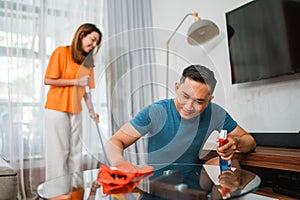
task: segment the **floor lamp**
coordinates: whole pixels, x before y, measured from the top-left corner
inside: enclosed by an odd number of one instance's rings
[[[168,98],[169,68],[169,48],[170,42],[173,37],[177,31],[181,26],[188,16],[194,16],[195,20],[195,21],[189,28],[187,34],[187,40],[190,45],[199,45],[204,43],[213,38],[219,34],[219,29],[215,23],[209,20],[201,19],[199,17],[197,12],[193,13],[190,13],[186,14],[169,38],[166,43],[167,56],[166,61],[167,70],[166,77],[166,98]]]

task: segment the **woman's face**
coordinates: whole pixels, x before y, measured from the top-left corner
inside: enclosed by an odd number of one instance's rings
[[[100,37],[99,33],[98,33],[94,31],[87,35],[82,38],[82,48],[84,52],[88,53],[92,51],[97,45],[98,41],[99,41]]]

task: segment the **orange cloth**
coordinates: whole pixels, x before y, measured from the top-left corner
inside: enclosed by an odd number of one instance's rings
[[[86,68],[82,65],[75,63],[72,59],[71,50],[71,46],[61,46],[56,49],[51,56],[48,65],[45,75],[45,78],[60,79],[69,79],[73,80],[78,79],[86,75],[90,75],[90,83],[89,87],[94,88],[94,68]],[[45,108],[75,114],[82,112],[81,100],[85,93],[85,87],[68,86],[60,87],[54,86],[50,86],[50,90],[48,91],[46,105],[45,103]]]
[[[98,173],[97,182],[101,183],[103,191],[103,193],[107,195],[112,194],[121,194],[130,193],[139,183],[145,177],[153,175],[153,170],[155,169],[151,166],[144,166],[140,168],[138,168],[136,172],[127,172],[116,169],[112,169],[109,167],[103,164],[103,166],[102,164]]]

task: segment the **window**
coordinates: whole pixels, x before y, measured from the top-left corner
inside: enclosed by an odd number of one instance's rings
[[[38,0],[34,1],[30,0],[0,0],[0,61],[1,65],[0,82],[0,154],[7,159],[17,159],[33,157],[40,157],[44,155],[44,144],[43,113],[45,98],[47,90],[43,83],[44,72],[51,54],[58,45],[66,45],[70,44],[75,30],[81,22],[90,21],[98,24],[101,18],[101,1],[96,0],[82,1],[74,4],[74,1],[68,0],[63,1],[57,0],[48,0],[50,1]]]

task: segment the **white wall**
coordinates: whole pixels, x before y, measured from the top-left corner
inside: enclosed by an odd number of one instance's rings
[[[153,22],[155,29],[155,36],[157,52],[157,63],[163,68],[159,72],[160,79],[164,79],[165,74],[163,69],[166,64],[165,42],[182,19],[187,13],[198,12],[201,19],[209,19],[215,22],[221,30],[220,36],[214,40],[201,47],[190,46],[186,44],[185,37],[188,27],[193,21],[193,17],[187,18],[170,43],[170,68],[173,69],[169,83],[169,87],[173,89],[173,82],[177,81],[183,68],[191,63],[197,63],[207,65],[213,68],[217,75],[218,83],[214,101],[224,106],[243,128],[251,132],[298,132],[300,128],[300,80],[299,75],[282,77],[273,79],[249,83],[231,85],[231,80],[229,60],[226,36],[226,25],[225,13],[250,1],[246,0],[152,0]]]

